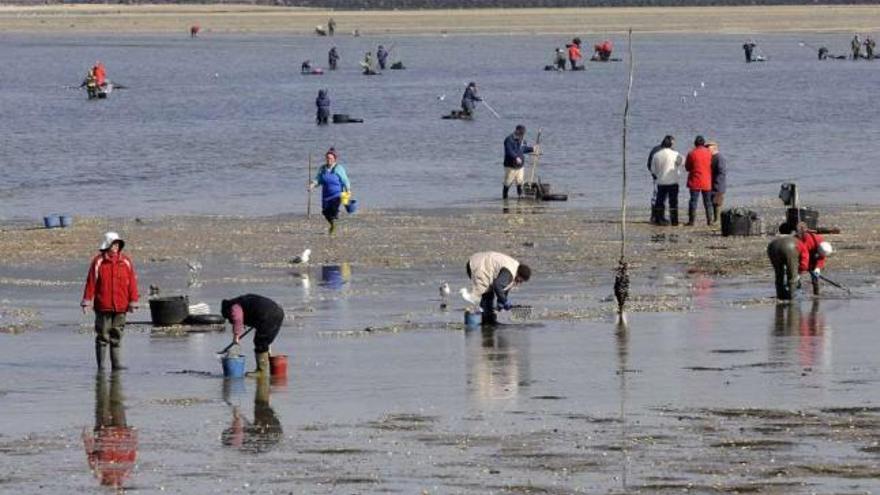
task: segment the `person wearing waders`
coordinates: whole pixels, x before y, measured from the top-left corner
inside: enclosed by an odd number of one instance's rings
[[[655,177],[656,193],[656,201],[653,207],[653,214],[654,224],[663,226],[670,225],[679,226],[678,209],[679,181],[684,160],[681,154],[674,150],[674,137],[667,135],[661,144],[661,149],[653,154],[651,162],[651,173]],[[665,219],[665,206],[668,200],[669,208],[669,219]]]
[[[387,60],[390,53],[385,49],[383,45],[379,45],[376,53],[379,66],[380,70],[386,70]]]
[[[557,47],[555,53],[555,65],[558,71],[566,71],[566,57],[565,52],[561,48]]]
[[[528,146],[524,140],[526,129],[523,125],[517,125],[513,133],[506,137],[503,144],[504,150],[504,159],[503,163],[504,171],[502,198],[507,199],[510,186],[516,184],[518,197],[522,197],[524,178],[524,155],[534,153],[538,154],[539,150],[538,146]]]
[[[745,60],[748,64],[755,60],[753,54],[756,44],[750,40],[742,45],[743,51],[744,49]]]
[[[316,118],[317,125],[326,125],[329,123],[330,111],[330,104],[331,104],[327,89],[319,90],[316,100],[317,114]]]
[[[464,92],[461,101],[462,113],[471,117],[474,113],[477,102],[482,101],[482,98],[477,94],[477,84],[473,81],[469,83]]]
[[[330,70],[337,70],[337,66],[339,58],[340,58],[336,47],[335,46],[330,49],[328,53],[328,64]]]
[[[81,305],[84,315],[90,307],[95,312],[95,346],[97,367],[100,371],[105,368],[106,349],[110,347],[110,357],[112,369],[117,370],[125,369],[121,359],[121,342],[126,321],[126,313],[135,311],[138,306],[139,295],[135,268],[130,258],[122,253],[125,243],[116,232],[106,232],[99,248],[99,252],[91,261],[85,284]]]
[[[464,288],[461,291],[463,297],[474,305],[479,300],[480,307],[482,312],[482,324],[489,325],[497,323],[497,316],[495,311],[509,310],[513,307],[508,298],[509,291],[530,279],[531,271],[527,265],[520,263],[510,256],[496,252],[480,252],[472,255],[467,262],[466,269],[467,274],[472,283],[470,291]],[[497,297],[497,307],[495,302]]]
[[[858,35],[859,34],[855,34],[851,42],[852,60],[859,60],[861,56],[860,53],[861,45],[861,41]]]
[[[870,35],[867,35],[864,43],[867,60],[874,60],[874,52],[876,45],[876,43]]]
[[[328,234],[334,234],[339,213],[339,209],[342,204],[343,193],[350,194],[350,183],[345,168],[337,162],[337,153],[332,147],[325,155],[325,164],[320,167],[314,179],[309,186],[312,189],[318,186],[322,186],[322,212],[329,225]]]
[[[688,173],[687,186],[690,191],[690,196],[688,212],[689,216],[687,226],[694,226],[697,204],[701,196],[706,216],[707,225],[712,225],[714,217],[712,203],[712,182],[711,169],[712,155],[710,150],[705,145],[705,137],[697,135],[694,142],[694,148],[688,153],[685,163],[685,167]]]
[[[770,242],[767,249],[767,253],[775,272],[776,298],[785,301],[792,299],[796,291],[800,286],[800,274],[809,272],[812,280],[814,294],[819,296],[819,278],[824,267],[827,256],[833,252],[832,246],[819,235],[807,229],[806,224],[800,222],[797,226],[795,234],[791,236],[782,236]]]
[[[232,324],[233,338],[233,344],[240,345],[240,340],[244,326],[252,328],[254,332],[254,350],[256,358],[256,370],[246,373],[247,376],[268,377],[270,370],[269,360],[270,354],[270,346],[277,336],[281,328],[284,318],[283,308],[271,299],[256,294],[247,294],[231,299],[221,301],[221,315]]]
[[[720,154],[718,144],[711,140],[706,144],[712,154],[711,168],[712,184],[713,221],[718,223],[720,212],[724,203],[724,198],[726,190],[726,178],[727,166],[725,157]]]
[[[669,135],[664,137],[663,141],[652,148],[647,159],[647,168],[649,172],[651,172],[653,183],[653,189],[651,201],[651,212],[650,223],[657,224],[657,219],[655,215],[656,211],[655,206],[657,202],[658,191],[657,180],[657,176],[652,172],[653,156],[663,148],[663,143],[667,138],[674,139]]]

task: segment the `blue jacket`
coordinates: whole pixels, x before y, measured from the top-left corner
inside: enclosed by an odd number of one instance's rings
[[[712,176],[712,192],[726,193],[726,174],[727,170],[726,159],[719,153],[713,156],[711,164]]]
[[[329,96],[325,90],[319,90],[318,95],[316,99],[316,106],[320,109],[329,110],[331,102]]]
[[[522,168],[525,163],[524,155],[527,153],[532,153],[534,148],[517,139],[512,132],[504,141],[504,167],[511,168]],[[517,163],[517,158],[520,158],[520,163]]]
[[[389,53],[386,49],[382,48],[382,49],[377,50],[377,58],[380,63],[384,64],[387,59]]]
[[[332,169],[328,169],[324,164],[319,170],[314,180],[322,187],[322,201],[328,201],[340,197],[342,192],[350,190],[350,183],[345,170],[341,164],[337,164]]]

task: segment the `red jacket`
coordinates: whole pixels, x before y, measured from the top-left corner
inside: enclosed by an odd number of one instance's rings
[[[712,155],[710,150],[705,145],[692,149],[687,156],[685,167],[688,173],[687,187],[692,190],[701,191],[712,191],[712,178],[711,169]]]
[[[130,304],[138,301],[139,297],[137,285],[137,279],[133,263],[128,257],[121,253],[114,255],[102,252],[93,258],[88,272],[83,295],[83,306],[94,300],[94,310],[102,312],[123,313],[127,311]]]
[[[825,265],[825,257],[818,253],[819,244],[824,240],[820,235],[810,232],[806,232],[802,239],[798,238],[797,247],[800,253],[799,260],[799,272],[801,273],[809,271],[815,268],[823,269]]]
[[[570,60],[580,60],[582,57],[580,47],[573,43],[568,46],[568,56]]]

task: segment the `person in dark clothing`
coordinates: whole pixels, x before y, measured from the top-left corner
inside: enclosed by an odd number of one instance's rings
[[[502,198],[507,199],[510,186],[516,184],[518,197],[521,197],[523,192],[524,174],[524,154],[539,153],[537,146],[533,147],[526,144],[524,140],[526,129],[523,125],[517,125],[514,132],[505,138],[504,143],[504,159],[503,164],[505,172],[503,182]]]
[[[330,100],[327,89],[323,89],[318,92],[316,100],[317,114],[316,120],[318,125],[327,125],[329,122],[331,101]]]
[[[301,65],[301,73],[304,74],[309,74],[312,70],[311,64],[310,60],[305,60]]]
[[[462,112],[466,115],[469,116],[473,115],[475,110],[476,102],[482,101],[482,98],[478,95],[476,82],[470,82],[464,92],[461,101]]]
[[[775,278],[776,298],[780,300],[791,300],[800,284],[798,272],[799,256],[799,251],[797,245],[797,240],[791,236],[785,236],[773,240],[768,244],[767,253],[775,272]]]
[[[499,252],[479,252],[470,257],[466,266],[466,272],[472,283],[471,291],[465,288],[461,289],[462,296],[473,304],[479,298],[483,324],[492,324],[497,323],[496,310],[509,310],[513,307],[508,298],[509,290],[530,280],[531,272],[530,267],[521,263],[509,256]],[[494,304],[497,297],[497,306]]]
[[[722,154],[720,154],[718,145],[715,141],[711,141],[706,144],[712,154],[711,168],[712,178],[712,198],[714,222],[718,222],[721,209],[724,203],[724,198],[726,191],[726,179],[727,167],[726,160]]]
[[[328,53],[328,64],[330,70],[336,70],[339,58],[340,58],[336,47],[335,46],[330,49]]]
[[[821,60],[826,60],[828,57],[828,49],[823,46],[818,49],[818,59]]]
[[[254,349],[256,357],[256,369],[252,372],[247,373],[248,376],[269,376],[269,360],[270,346],[277,336],[284,320],[284,312],[280,305],[268,298],[253,294],[247,294],[221,302],[221,315],[232,323],[233,343],[238,345],[245,325],[254,329]]]
[[[653,147],[649,153],[647,161],[647,170],[651,173],[653,182],[653,188],[651,202],[651,212],[650,221],[653,225],[657,223],[656,210],[655,206],[657,201],[657,196],[658,192],[657,185],[657,177],[652,171],[652,163],[654,155],[663,148],[663,141],[661,143]],[[672,135],[664,137],[664,141],[668,138],[672,139]]]
[[[385,70],[386,68],[389,52],[385,49],[383,45],[379,45],[376,53],[379,66],[380,70]]]
[[[745,59],[747,63],[753,62],[755,60],[753,54],[756,44],[751,40],[745,43],[744,43],[742,47],[744,51]]]
[[[861,57],[860,53],[861,47],[861,41],[857,33],[853,38],[851,42],[852,60],[859,60]]]
[[[874,60],[874,52],[876,45],[875,41],[869,34],[864,41],[866,56],[867,60]]]
[[[334,36],[336,27],[336,23],[334,19],[330,18],[328,21],[328,32],[329,36]]]

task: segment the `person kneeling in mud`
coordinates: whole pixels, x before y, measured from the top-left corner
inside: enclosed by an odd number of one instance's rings
[[[350,183],[344,167],[337,163],[337,154],[334,148],[330,148],[325,155],[325,163],[321,168],[308,188],[312,189],[320,185],[322,189],[322,213],[330,225],[328,233],[333,235],[339,214],[339,209],[343,202],[343,196],[350,196]]]
[[[221,315],[232,324],[233,338],[234,347],[239,346],[244,326],[252,328],[254,332],[254,348],[256,359],[256,370],[245,375],[260,377],[269,376],[270,370],[269,358],[270,354],[270,346],[277,336],[281,328],[284,318],[284,312],[280,305],[270,299],[263,296],[252,294],[247,294],[231,299],[221,301]],[[236,354],[232,350],[229,354]]]
[[[466,266],[467,275],[472,282],[471,290],[461,289],[462,296],[471,303],[475,305],[478,297],[482,315],[482,324],[497,324],[497,315],[494,311],[509,310],[513,307],[508,298],[509,291],[530,279],[531,273],[530,267],[519,262],[510,256],[496,252],[481,252],[474,254],[470,257]],[[494,304],[497,297],[497,306]]]
[[[775,272],[776,298],[785,301],[792,299],[796,291],[800,286],[800,274],[809,272],[812,280],[814,295],[819,295],[819,279],[827,257],[833,252],[833,247],[818,234],[812,231],[808,230],[804,221],[797,224],[796,233],[792,236],[785,236],[775,239],[768,244],[767,252]]]

